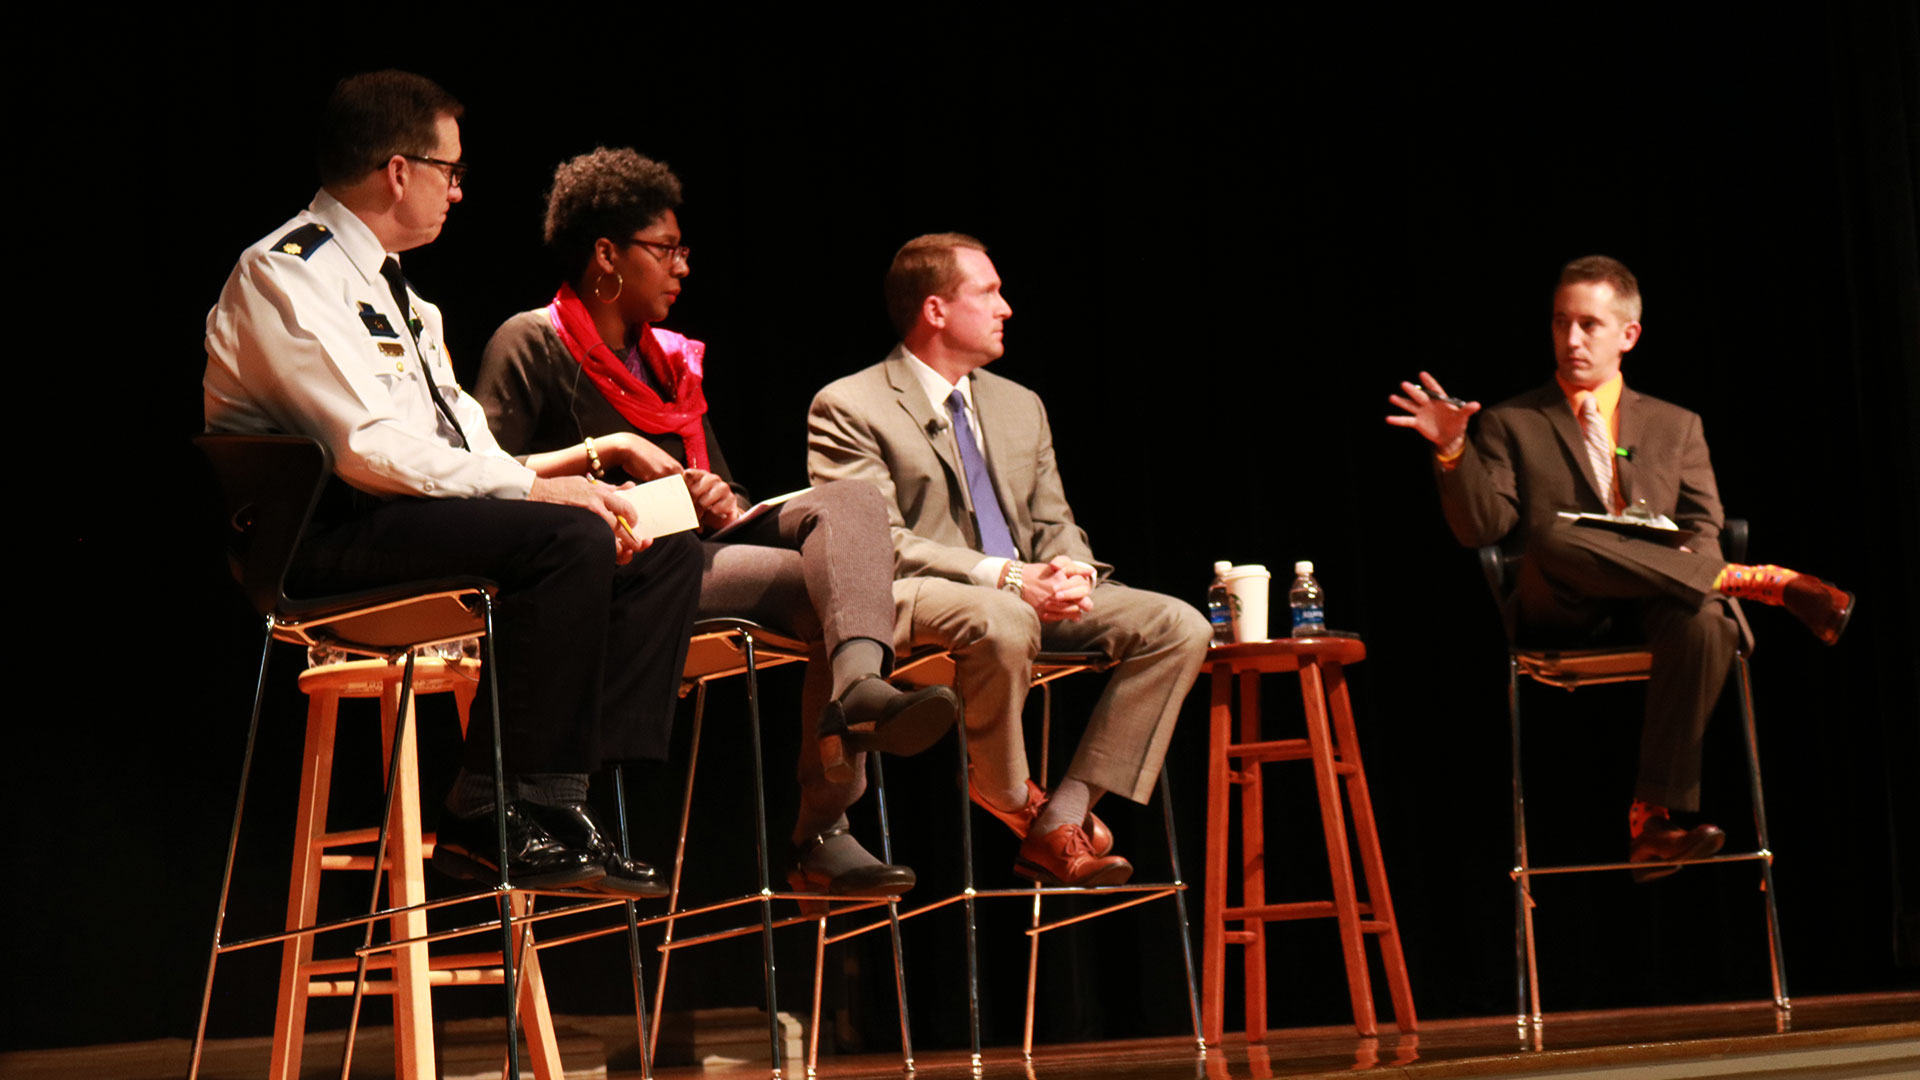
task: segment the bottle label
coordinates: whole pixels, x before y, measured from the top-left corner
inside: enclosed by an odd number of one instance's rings
[[[1292,606],[1292,625],[1296,630],[1306,626],[1318,629],[1324,628],[1324,615],[1322,607],[1316,605],[1312,606]]]

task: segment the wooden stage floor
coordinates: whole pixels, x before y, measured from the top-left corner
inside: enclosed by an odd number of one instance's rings
[[[1249,1046],[1237,1035],[1199,1057],[1189,1037],[1039,1047],[1030,1063],[1015,1048],[991,1048],[977,1073],[963,1050],[922,1053],[916,1061],[916,1080],[1250,1080],[1361,1075],[1419,1080],[1485,1076],[1656,1080],[1684,1077],[1751,1077],[1769,1080],[1855,1080],[1920,1076],[1920,992],[1799,998],[1784,1024],[1769,1002],[1548,1015],[1537,1037],[1524,1040],[1512,1017],[1427,1021],[1417,1034],[1358,1038],[1349,1027],[1275,1030],[1263,1044]],[[169,1039],[136,1044],[0,1053],[0,1075],[13,1080],[143,1079],[184,1075],[187,1040]],[[201,1076],[215,1080],[263,1074],[266,1040],[244,1039],[212,1044]],[[822,1058],[819,1077],[854,1078],[901,1077],[897,1054]],[[659,1080],[745,1080],[770,1075],[765,1064],[659,1069]],[[393,1075],[384,1031],[368,1031],[353,1074],[367,1079]],[[338,1075],[338,1033],[318,1033],[310,1039],[304,1075]],[[640,1080],[611,1043],[612,1067],[572,1075]],[[804,1078],[804,1062],[793,1062],[784,1075]],[[445,1077],[465,1071],[443,1067]]]
[[[1523,1043],[1513,1017],[1424,1022],[1418,1034],[1359,1038],[1350,1027],[1276,1030],[1261,1045],[1249,1046],[1236,1034],[1200,1059],[1189,1037],[1036,1048],[1033,1062],[1023,1062],[1018,1048],[989,1049],[977,1074],[963,1051],[920,1055],[915,1076],[923,1080],[1080,1080],[1254,1080],[1365,1075],[1423,1080],[1478,1076],[1648,1078],[1712,1076],[1785,1078],[1920,1078],[1920,993],[1839,996],[1798,1000],[1784,1024],[1770,1002],[1548,1015],[1537,1039]],[[895,1078],[902,1073],[898,1056],[822,1059],[820,1077]],[[693,1077],[765,1077],[763,1065],[724,1070],[684,1068],[655,1072],[661,1080],[689,1080]],[[609,1072],[609,1080],[638,1080],[639,1072]],[[786,1071],[789,1077],[804,1077],[804,1067]]]

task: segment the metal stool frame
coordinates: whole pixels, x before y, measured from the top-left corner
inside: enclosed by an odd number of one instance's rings
[[[905,1069],[913,1071],[912,1047],[898,925],[897,897],[844,898],[821,894],[774,890],[768,834],[758,687],[758,670],[808,660],[805,644],[776,634],[747,619],[727,617],[702,620],[694,627],[694,645],[720,646],[739,655],[738,663],[728,662],[723,652],[719,664],[711,668],[691,651],[682,693],[695,693],[695,710],[688,767],[666,914],[641,921],[637,925],[665,924],[655,996],[656,1006],[663,998],[673,950],[760,932],[772,1078],[783,1075],[783,1058],[779,1028],[773,930],[805,923],[817,923],[813,1013],[806,1073],[814,1075],[817,1059],[817,1030],[823,978],[819,963],[826,945],[855,935],[827,936],[827,917],[885,905],[890,919],[877,925],[891,925]],[[759,891],[681,910],[679,903],[708,683],[737,674],[745,674],[754,776],[756,846]],[[749,904],[759,904],[759,924],[724,929],[676,941],[674,936],[677,921]],[[786,899],[819,902],[829,906],[828,914],[773,918],[772,902]],[[892,856],[879,754],[868,754],[875,770],[884,860]],[[650,1057],[657,1048],[661,1013],[656,1007],[650,1032],[642,1040]]]
[[[1514,885],[1516,956],[1516,1025],[1524,1036],[1529,1027],[1538,1032],[1543,1020],[1540,1004],[1531,879],[1536,876],[1702,864],[1759,862],[1767,926],[1774,1008],[1784,1015],[1791,1011],[1772,872],[1774,855],[1768,837],[1748,655],[1743,647],[1735,656],[1747,772],[1757,850],[1695,859],[1637,862],[1617,861],[1536,867],[1528,855],[1522,773],[1520,686],[1521,676],[1570,691],[1582,686],[1647,680],[1652,656],[1644,647],[1551,650],[1524,648],[1518,644],[1513,620],[1505,605],[1511,573],[1519,558],[1491,544],[1478,550],[1482,570],[1496,602],[1501,607],[1508,635],[1508,694],[1510,721],[1513,815],[1513,866],[1509,873]],[[1730,562],[1745,562],[1748,541],[1748,522],[1729,518],[1721,536],[1723,552]]]
[[[1175,901],[1177,923],[1185,969],[1192,1027],[1197,1050],[1203,1057],[1207,1046],[1201,1035],[1201,1015],[1185,897],[1188,886],[1182,877],[1169,781],[1163,766],[1158,782],[1173,882],[1163,884],[1143,883],[1087,887],[1034,885],[1030,887],[983,889],[975,887],[971,801],[968,791],[968,754],[964,722],[956,725],[964,885],[961,893],[930,902],[898,915],[900,921],[963,902],[965,915],[971,1066],[976,1070],[983,1068],[975,901],[987,898],[1030,898],[1029,959],[1022,1051],[1023,1060],[1031,1063],[1040,935],[1170,895]],[[1042,691],[1041,781],[1048,779],[1053,681],[1079,672],[1104,670],[1114,663],[1101,652],[1040,652],[1033,661],[1033,684]],[[950,654],[940,649],[913,657],[896,666],[894,678],[923,685],[950,683],[952,670]],[[1059,895],[1094,896],[1135,894],[1094,911],[1043,924],[1042,899]],[[884,924],[874,923],[843,934],[843,938],[873,930]]]

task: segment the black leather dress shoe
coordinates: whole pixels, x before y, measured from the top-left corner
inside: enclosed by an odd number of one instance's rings
[[[940,739],[960,717],[962,709],[960,698],[949,686],[933,686],[892,696],[881,709],[852,709],[843,704],[853,688],[825,708],[818,724],[821,759],[827,780],[842,785],[854,779],[850,755],[870,751],[880,751],[900,756],[912,756],[927,749]],[[856,686],[879,675],[868,675],[855,682]]]
[[[601,879],[606,873],[595,853],[558,842],[527,812],[530,804],[517,802],[506,805],[507,861],[511,884],[526,888],[558,888],[581,885]],[[500,865],[496,818],[491,812],[468,818],[447,817],[441,821],[432,861],[435,869],[452,877],[497,885]]]
[[[1654,817],[1646,822],[1640,835],[1629,843],[1629,862],[1663,861],[1703,858],[1716,854],[1725,843],[1725,833],[1715,825],[1703,824],[1682,830],[1665,817]],[[1674,874],[1681,868],[1676,866],[1658,866],[1632,870],[1633,881],[1643,883]]]
[[[582,886],[589,890],[621,896],[649,897],[666,895],[670,890],[655,868],[645,863],[619,855],[617,844],[603,833],[584,806],[552,807],[528,802],[524,807],[556,840],[569,848],[590,852],[605,872],[605,876]]]

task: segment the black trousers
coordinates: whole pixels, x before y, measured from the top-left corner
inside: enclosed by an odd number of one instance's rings
[[[1521,640],[1530,645],[1572,646],[1592,643],[1591,634],[1610,618],[1630,641],[1635,631],[1651,648],[1652,660],[1642,732],[1636,798],[1682,811],[1699,809],[1702,735],[1723,687],[1741,637],[1731,600],[1713,591],[1712,581],[1726,562],[1717,552],[1690,553],[1599,529],[1558,522],[1530,534],[1515,593]]]
[[[457,575],[477,575],[497,582],[494,646],[503,730],[503,757],[508,773],[551,772],[592,773],[608,762],[665,757],[700,584],[701,548],[690,532],[661,537],[624,567],[616,565],[610,529],[595,515],[579,508],[513,500],[403,499],[360,510],[343,521],[311,530],[288,575],[291,595],[322,595],[412,580]],[[489,682],[483,678],[464,752],[468,771],[492,771]]]

